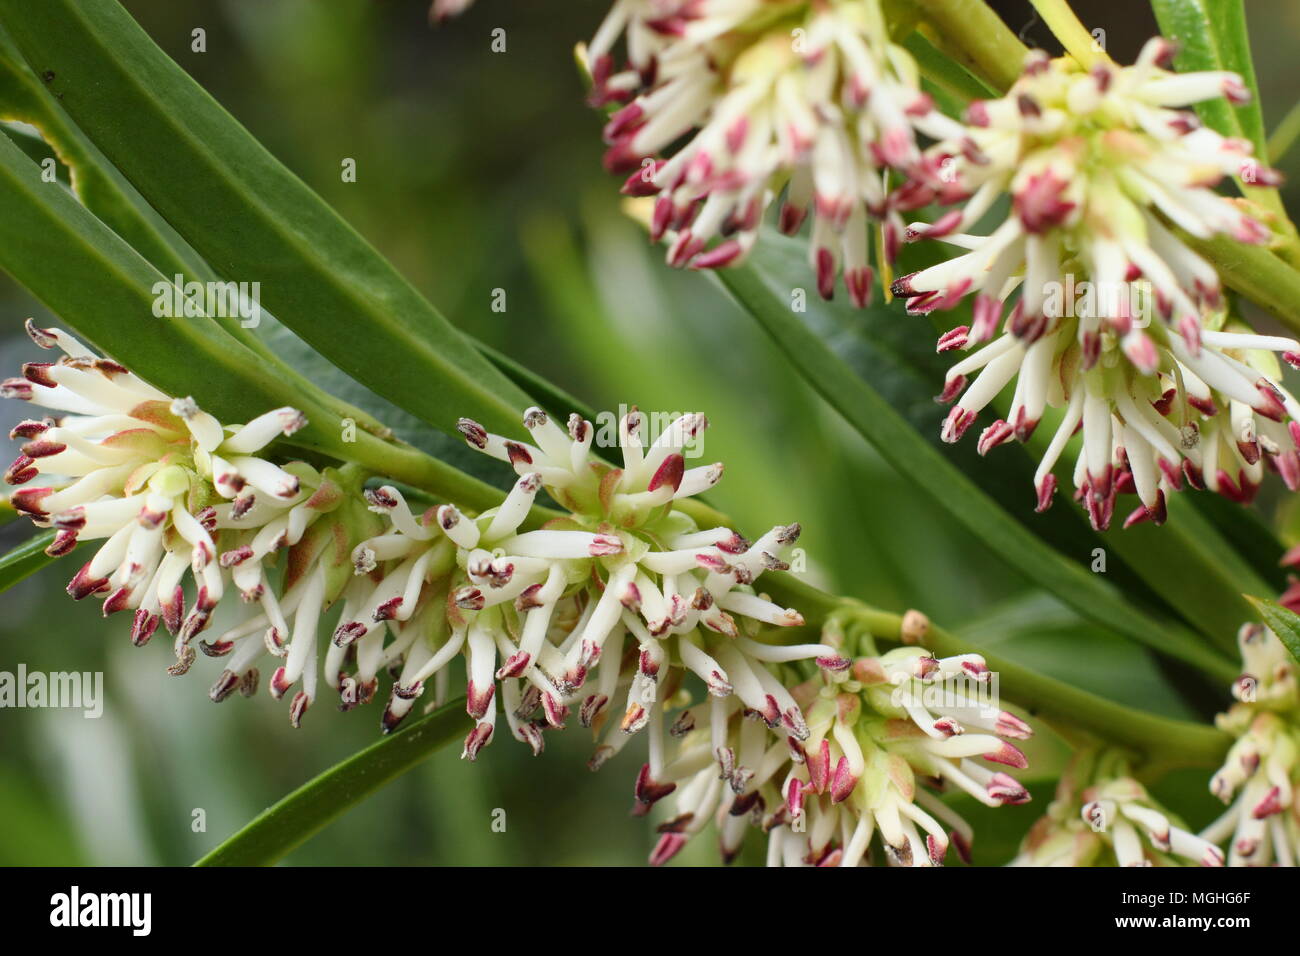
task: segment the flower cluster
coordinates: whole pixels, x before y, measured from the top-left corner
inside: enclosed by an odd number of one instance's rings
[[[429,677],[438,673],[463,642],[469,657],[469,712],[479,724],[465,747],[470,756],[492,737],[497,713],[496,684],[512,735],[540,751],[544,729],[562,727],[573,709],[581,725],[602,731],[612,707],[622,706],[622,716],[610,722],[598,763],[621,748],[633,734],[646,729],[651,753],[636,786],[640,797],[659,792],[664,708],[688,672],[697,675],[718,698],[736,698],[763,715],[770,726],[798,738],[808,733],[798,706],[764,669],[762,646],[753,641],[764,626],[797,627],[804,619],[756,591],[754,581],[767,570],[782,570],[800,531],[797,525],[777,526],[751,543],[727,527],[702,527],[673,504],[714,486],[722,476],[720,463],[686,468],[686,455],[696,448],[708,421],[701,414],[682,415],[651,437],[648,417],[634,408],[607,437],[621,457],[615,466],[592,452],[600,430],[576,414],[562,427],[535,407],[522,418],[531,443],[492,435],[474,421],[462,420],[460,428],[470,446],[511,465],[519,477],[503,504],[472,519],[450,504],[434,509],[415,522],[397,498],[391,502],[392,530],[358,549],[358,569],[392,553],[425,555],[432,541],[444,538],[452,571],[445,584],[446,643],[408,659],[389,704],[387,722],[399,720]],[[520,530],[541,490],[568,512],[531,530]]]
[[[1294,660],[1272,631],[1254,622],[1243,626],[1238,636],[1245,671],[1232,688],[1237,702],[1215,722],[1236,738],[1221,769],[1211,779],[1210,790],[1230,808],[1202,834],[1216,843],[1228,842],[1228,862],[1230,866],[1269,865],[1295,866],[1300,858],[1300,810],[1295,795],[1300,783],[1300,691],[1297,686]]]
[[[67,587],[74,599],[103,594],[103,614],[133,611],[132,641],[139,646],[149,641],[161,621],[174,637],[177,660],[169,669],[178,675],[188,670],[196,655],[192,641],[208,627],[220,599],[233,587],[246,603],[262,606],[266,622],[253,643],[281,648],[291,633],[284,617],[298,602],[290,573],[282,599],[278,599],[262,564],[278,550],[299,544],[320,514],[336,508],[342,494],[331,478],[300,462],[280,467],[259,454],[275,438],[291,435],[307,423],[294,408],[275,409],[241,426],[224,426],[189,398],[172,398],[153,388],[116,362],[97,356],[63,330],[37,328],[29,319],[26,330],[38,345],[63,352],[56,362],[25,364],[22,376],[0,384],[0,392],[56,414],[18,423],[10,437],[26,440],[4,479],[23,486],[10,497],[15,509],[56,533],[46,553],[60,556],[85,541],[103,541]],[[212,693],[225,695],[240,685],[248,693],[256,686],[256,673],[246,668],[227,676]],[[207,653],[223,654],[234,646],[225,640],[201,645]],[[309,701],[309,696],[294,700],[295,721]],[[187,610],[185,577],[192,580],[192,597]]]
[[[1189,831],[1178,819],[1162,808],[1139,782],[1131,777],[1122,756],[1112,751],[1085,750],[1076,755],[1060,778],[1054,802],[1030,830],[1011,865],[1020,866],[1223,866],[1224,854],[1214,843]]]
[[[1248,95],[1239,76],[1217,72],[1174,74],[1167,69],[1173,46],[1158,37],[1147,44],[1133,67],[1102,62],[1085,71],[1073,61],[1032,54],[1019,81],[1001,99],[971,104],[964,133],[930,148],[928,169],[941,168],[968,199],[933,223],[909,226],[909,239],[942,239],[966,252],[894,282],[914,314],[949,308],[973,294],[973,321],[940,337],[939,351],[978,349],[950,369],[940,401],[956,401],[943,427],[943,440],[956,442],[1007,384],[1016,382],[1009,413],[980,434],[980,453],[1013,438],[1026,442],[1049,407],[1065,408],[1035,476],[1039,511],[1049,506],[1057,483],[1053,471],[1073,432],[1083,429],[1073,481],[1096,528],[1108,527],[1118,492],[1136,492],[1142,504],[1127,521],[1164,520],[1166,495],[1186,482],[1240,500],[1250,499],[1269,465],[1294,489],[1300,481],[1300,405],[1281,387],[1277,351],[1292,365],[1300,361],[1300,342],[1255,334],[1228,317],[1216,271],[1181,240],[1178,231],[1201,240],[1222,234],[1247,243],[1266,243],[1271,234],[1242,204],[1213,191],[1227,175],[1260,185],[1276,185],[1277,175],[1252,158],[1250,143],[1222,137],[1180,107],[1222,96],[1239,103]],[[1007,217],[985,237],[966,233],[1005,195],[1011,200]]]
[[[594,105],[622,104],[605,125],[606,165],[613,172],[631,172],[623,191],[636,196],[657,195],[651,225],[652,239],[668,238],[668,264],[711,269],[740,261],[754,245],[765,210],[784,189],[780,228],[792,235],[813,210],[810,256],[820,294],[830,299],[840,272],[852,302],[865,306],[873,288],[868,221],[882,222],[883,252],[891,261],[903,237],[903,213],[933,199],[925,190],[896,191],[891,188],[891,169],[910,177],[923,160],[916,132],[938,139],[960,134],[961,125],[937,112],[919,86],[918,72],[908,53],[893,44],[878,0],[834,0],[813,4],[797,0],[617,0],[587,48]],[[617,69],[613,51],[620,36],[625,36],[626,65]]]
[[[401,490],[388,484],[362,491],[365,476],[354,466],[319,471],[299,461],[278,465],[256,453],[306,424],[294,409],[277,409],[243,426],[224,426],[189,399],[172,399],[60,331],[28,327],[37,344],[65,352],[59,362],[27,364],[23,378],[5,381],[2,393],[66,415],[22,422],[12,434],[27,441],[5,478],[20,487],[11,500],[39,526],[56,529],[49,553],[64,554],[85,539],[104,542],[68,586],[75,598],[104,594],[104,612],[134,611],[133,641],[144,645],[162,622],[175,637],[174,675],[188,672],[198,649],[225,664],[209,695],[216,701],[256,690],[263,655],[277,660],[267,688],[278,699],[296,688],[289,711],[295,727],[316,697],[320,671],[346,710],[373,699],[382,669],[396,678],[381,722],[386,731],[398,726],[432,678],[437,700],[446,699],[452,660],[466,659],[468,712],[476,722],[464,749],[471,759],[492,737],[498,711],[504,709],[512,735],[541,751],[543,729],[563,727],[572,708],[583,725],[601,730],[616,699],[622,709],[601,750],[606,757],[648,726],[652,753],[637,793],[657,793],[664,707],[689,671],[720,699],[740,701],[782,734],[801,740],[809,733],[800,708],[767,670],[767,661],[822,656],[824,646],[772,650],[758,641],[764,627],[802,626],[799,612],[775,604],[753,586],[765,571],[785,569],[800,527],[778,525],[751,543],[727,527],[702,527],[673,504],[716,485],[722,465],[685,466],[708,422],[701,414],[682,415],[651,437],[648,417],[634,410],[622,418],[610,443],[622,456],[618,467],[592,454],[599,430],[577,415],[563,429],[536,407],[522,417],[532,443],[502,438],[465,419],[460,427],[470,445],[511,464],[520,477],[499,506],[474,515],[449,502],[414,511]],[[224,594],[239,593],[238,610],[213,639],[199,641]],[[543,489],[567,511],[538,527],[525,526]],[[318,631],[333,606],[342,605],[332,637],[322,649]],[[186,572],[193,597],[186,608]]]
[[[794,686],[793,694],[807,715],[807,733],[800,739],[773,743],[766,738],[752,711],[717,700],[682,711],[671,731],[681,742],[663,774],[662,782],[681,785],[672,797],[672,817],[662,824],[651,862],[664,863],[713,818],[717,821],[722,856],[729,860],[738,853],[747,828],[754,825],[766,832],[769,865],[857,866],[867,862],[876,835],[888,865],[915,866],[942,865],[951,844],[968,861],[973,830],[938,794],[947,789],[965,792],[989,807],[1023,803],[1031,799],[1022,784],[997,766],[1026,767],[1025,755],[1005,738],[1026,739],[1033,733],[1023,721],[997,706],[988,668],[977,654],[936,659],[920,647],[901,647],[880,656],[818,658],[821,676]],[[845,646],[833,626],[825,638],[831,646]],[[768,660],[783,661],[779,648],[770,648]]]

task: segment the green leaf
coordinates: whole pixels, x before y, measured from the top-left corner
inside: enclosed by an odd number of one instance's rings
[[[309,424],[291,438],[292,445],[345,461],[355,461],[381,473],[478,510],[501,503],[498,490],[414,449],[386,442],[358,428],[352,442],[337,413],[302,392],[257,355],[227,335],[209,318],[157,319],[153,314],[154,286],[163,276],[93,215],[60,184],[42,182],[39,167],[5,136],[0,138],[0,266],[84,336],[162,390],[174,396],[199,395],[204,406],[224,422],[240,422],[285,404],[305,412]]]
[[[1289,109],[1287,113],[1270,134],[1267,145],[1268,149],[1267,160],[1272,165],[1277,165],[1300,136],[1300,100]]]
[[[759,272],[751,263],[717,272],[717,278],[770,336],[804,378],[886,460],[987,545],[991,553],[1095,623],[1199,667],[1219,679],[1233,671],[1229,662],[1181,627],[1159,621],[1125,600],[1115,587],[1083,566],[1084,555],[1071,561],[1012,518],[962,470],[916,433],[875,387],[858,376],[789,308],[789,289]]]
[[[953,629],[958,637],[1002,655],[1030,669],[1127,706],[1176,719],[1194,721],[1200,718],[1172,685],[1151,650],[1098,629],[1056,599],[1038,591],[1006,601],[962,622]]]
[[[177,272],[197,276],[205,267],[202,261],[143,200],[71,121],[43,81],[24,60],[7,31],[0,25],[0,114],[7,120],[18,120],[36,128],[61,165],[66,167],[78,198],[104,222],[161,271],[169,275]]]
[[[24,60],[6,31],[0,26],[0,115],[27,123],[39,131],[39,137],[23,131],[5,130],[26,153],[38,162],[52,155],[59,163],[78,199],[95,215],[168,278],[206,282],[217,279],[216,273],[153,209],[72,122],[48,88]],[[241,321],[220,324],[221,329],[279,368],[278,374],[337,413],[337,418],[351,418],[368,431],[381,434],[384,426],[372,416],[331,396],[320,388],[299,369],[286,364],[252,328],[245,328]],[[263,337],[280,327],[268,310],[262,308],[258,328]]]
[[[903,39],[902,44],[914,58],[924,77],[934,85],[943,97],[940,104],[949,115],[960,116],[965,104],[972,100],[986,99],[998,95],[995,91],[956,62],[943,54],[920,32],[914,32]]]
[[[1250,610],[1241,597],[1242,591],[1267,589],[1266,579],[1243,558],[1197,507],[1197,499],[1215,497],[1211,492],[1189,490],[1168,496],[1169,519],[1162,527],[1146,522],[1126,529],[1115,525],[1100,536],[1105,547],[1124,557],[1130,565],[1138,568],[1142,578],[1182,619],[1230,653],[1235,652],[1234,634]],[[1236,504],[1238,511],[1248,510]]]
[[[60,0],[37,4],[0,0],[0,14],[31,67],[40,75],[54,74],[48,86],[81,128],[161,215],[228,281],[260,281],[262,301],[275,316],[342,369],[394,403],[442,429],[453,432],[457,418],[468,414],[496,431],[516,430],[526,396],[490,363],[330,207],[278,161],[155,44],[117,2],[84,3]]]
[[[507,492],[516,476],[498,462],[469,447],[460,434],[450,435],[391,403],[342,371],[281,324],[264,322],[258,329],[260,339],[286,363],[299,371],[336,400],[358,408],[371,419],[382,422],[397,438],[461,471]]]
[[[193,865],[198,866],[264,866],[274,864],[348,810],[443,747],[459,739],[465,730],[465,702],[460,698],[415,721],[402,730],[375,743],[329,769],[280,800]]]
[[[1296,661],[1300,663],[1300,616],[1271,600],[1246,595],[1247,599],[1254,607],[1265,625],[1274,632]]]
[[[52,562],[56,559],[44,553],[46,547],[54,540],[55,532],[46,531],[38,534],[22,544],[12,549],[0,557],[0,593],[6,590]]]
[[[1260,590],[1281,592],[1287,585],[1287,576],[1280,563],[1286,549],[1279,536],[1256,508],[1245,508],[1219,495],[1197,494],[1189,497],[1200,516],[1212,526],[1235,554],[1243,560],[1265,585]]]
[[[1244,137],[1254,144],[1256,156],[1263,162],[1269,161],[1259,88],[1250,47],[1244,0],[1206,0],[1223,67],[1240,75],[1251,93],[1251,101],[1234,109]]]
[[[1151,5],[1163,35],[1181,45],[1175,61],[1179,71],[1228,70],[1239,73],[1252,93],[1251,103],[1235,108],[1222,97],[1197,104],[1197,112],[1207,125],[1224,135],[1249,139],[1255,145],[1255,155],[1266,161],[1268,156],[1257,86],[1249,46],[1243,0],[1152,0]]]

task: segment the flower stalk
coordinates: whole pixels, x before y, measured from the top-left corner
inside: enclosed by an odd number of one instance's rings
[[[1067,52],[1087,69],[1099,62],[1107,62],[1109,58],[1104,48],[1098,43],[1076,15],[1067,0],[1032,0],[1032,4],[1048,27],[1062,44]]]
[[[1009,661],[928,621],[916,612],[901,615],[874,608],[854,599],[835,596],[787,576],[768,586],[775,599],[798,604],[810,627],[817,627],[832,618],[859,623],[879,640],[900,643],[916,643],[919,626],[923,645],[937,655],[950,656],[974,653],[982,655],[991,670],[998,672],[1006,687],[1015,687],[1015,700],[1069,738],[1081,731],[1095,739],[1118,745],[1144,756],[1144,766],[1154,774],[1176,766],[1214,766],[1221,760],[1231,740],[1223,732],[1200,724],[1171,719],[1130,708]],[[1239,674],[1236,665],[1227,663],[1205,671],[1210,676],[1231,681]]]
[[[949,53],[966,68],[998,90],[1008,89],[1019,75],[1026,48],[993,10],[982,0],[912,0],[920,10],[924,22],[932,28],[932,38],[942,38],[941,49]]]

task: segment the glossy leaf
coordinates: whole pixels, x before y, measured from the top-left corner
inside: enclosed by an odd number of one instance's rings
[[[1286,574],[1280,563],[1286,548],[1275,531],[1257,508],[1245,508],[1218,495],[1198,494],[1189,497],[1198,514],[1213,527],[1222,540],[1226,542],[1235,556],[1244,561],[1265,586],[1256,590],[1281,591],[1287,586]]]
[[[1300,664],[1300,616],[1271,600],[1255,597],[1247,596],[1247,600],[1253,605],[1264,624],[1274,632],[1296,661]]]
[[[200,393],[205,407],[226,422],[244,421],[274,407],[289,405],[304,411],[309,424],[291,438],[295,446],[356,463],[476,509],[499,504],[500,492],[412,448],[385,442],[359,428],[352,436],[334,412],[305,395],[249,349],[228,337],[209,318],[159,319],[153,315],[153,285],[163,277],[74,198],[61,184],[42,182],[39,168],[7,138],[0,138],[0,265],[77,331],[167,393],[178,396]]]
[[[1163,34],[1181,45],[1175,61],[1180,71],[1228,70],[1239,73],[1252,93],[1251,102],[1235,108],[1224,99],[1211,100],[1197,105],[1197,112],[1207,124],[1222,134],[1242,137],[1252,142],[1257,156],[1267,158],[1264,127],[1248,38],[1243,0],[1152,0],[1152,7]]]
[[[72,186],[81,201],[143,256],[165,274],[180,273],[197,276],[204,268],[203,262],[145,202],[75,125],[63,110],[43,79],[25,61],[6,30],[0,24],[0,114],[7,120],[21,121],[37,129],[58,160],[69,172]]]
[[[495,430],[517,431],[526,396],[468,343],[397,271],[306,185],[281,164],[153,42],[116,1],[89,4],[60,0],[37,4],[0,0],[0,15],[34,71],[51,76],[49,87],[80,127],[150,203],[226,280],[261,282],[261,299],[275,316],[343,370],[399,406],[449,432],[462,414],[476,418]]]
[[[293,791],[194,864],[203,867],[226,866],[267,866],[275,863],[355,805],[411,769],[437,750],[462,738],[468,724],[464,700],[460,698],[411,723],[406,728],[367,747]]]
[[[14,585],[57,559],[45,554],[44,550],[54,539],[54,531],[46,531],[38,534],[22,544],[12,549],[0,557],[0,594]]]
[[[984,99],[996,96],[996,92],[957,63],[943,54],[918,31],[903,39],[902,44],[913,57],[922,73],[942,93],[944,100],[940,103],[949,114],[960,116],[965,104],[971,100]]]
[[[48,157],[57,158],[59,170],[80,201],[99,219],[170,280],[179,275],[183,281],[215,281],[216,273],[158,214],[103,155],[67,115],[57,98],[24,60],[6,31],[0,26],[0,115],[34,126],[40,136],[5,128],[18,145],[38,162]],[[301,369],[286,363],[264,340],[264,335],[280,326],[266,308],[260,308],[256,331],[239,320],[219,323],[219,328],[277,367],[280,376],[337,413],[337,417],[354,419],[362,428],[381,434],[383,426],[368,414],[331,396]]]

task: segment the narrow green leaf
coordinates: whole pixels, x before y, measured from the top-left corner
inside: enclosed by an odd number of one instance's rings
[[[1198,494],[1189,497],[1199,515],[1215,529],[1222,540],[1226,542],[1233,553],[1241,558],[1265,585],[1254,590],[1281,592],[1287,585],[1286,574],[1280,563],[1286,548],[1274,529],[1255,508],[1245,508],[1218,495]]]
[[[54,540],[55,532],[47,531],[39,533],[22,544],[12,549],[0,557],[0,592],[4,592],[14,585],[57,559],[45,554],[44,549]]]
[[[91,212],[170,280],[179,275],[185,281],[209,282],[217,279],[216,273],[153,209],[73,123],[47,85],[23,59],[7,32],[0,26],[0,116],[26,123],[38,130],[41,137],[11,134],[20,147],[38,161],[52,152],[62,166],[77,197]],[[336,412],[339,418],[353,418],[361,428],[380,434],[385,426],[364,411],[340,401],[314,384],[302,371],[284,362],[261,337],[280,326],[267,309],[260,309],[258,332],[238,321],[220,322],[220,328],[278,368],[279,375]]]
[[[412,448],[386,442],[358,428],[352,437],[334,412],[303,393],[249,349],[227,336],[208,318],[159,319],[153,315],[153,286],[162,276],[75,199],[61,184],[42,182],[38,167],[6,137],[0,139],[0,266],[102,351],[127,364],[161,390],[176,396],[197,395],[207,409],[226,422],[242,422],[272,408],[291,404],[308,417],[308,425],[292,437],[292,445],[345,461],[355,461],[381,473],[475,509],[501,503],[498,490]]]
[[[1152,0],[1151,5],[1163,36],[1179,44],[1175,62],[1181,72],[1225,69],[1211,17],[1208,0]],[[1206,124],[1225,136],[1242,136],[1241,121],[1226,100],[1215,99],[1196,105],[1197,112]]]
[[[902,44],[912,55],[923,75],[946,94],[950,115],[961,115],[960,107],[972,100],[989,98],[998,95],[995,91],[956,62],[943,54],[921,33],[915,32],[903,39]]]
[[[36,128],[59,161],[69,170],[73,188],[83,203],[142,255],[166,275],[180,273],[197,277],[205,267],[202,261],[141,198],[67,116],[43,79],[26,63],[7,31],[0,25],[0,114],[7,120],[18,120]]]
[[[1300,616],[1271,600],[1246,595],[1246,599],[1253,605],[1265,625],[1275,633],[1296,661],[1300,664]]]
[[[465,701],[460,698],[411,723],[408,727],[375,743],[329,769],[280,800],[193,865],[202,867],[223,866],[264,866],[274,864],[351,808],[443,747],[459,739],[466,730]]]
[[[1161,527],[1146,522],[1126,529],[1119,526],[1119,515],[1111,529],[1100,536],[1106,547],[1124,556],[1129,563],[1140,568],[1143,578],[1183,620],[1230,653],[1235,651],[1234,635],[1242,619],[1250,613],[1240,594],[1246,590],[1267,590],[1267,583],[1197,509],[1193,499],[1213,496],[1210,492],[1189,491],[1168,496],[1169,521]]]
[[[1267,143],[1259,90],[1250,47],[1244,0],[1206,0],[1223,68],[1238,73],[1251,93],[1251,101],[1234,109],[1244,137],[1253,143],[1256,155],[1264,162],[1268,161]]]
[[[1226,660],[1184,629],[1157,621],[1126,601],[1113,586],[1075,560],[1068,560],[1006,514],[964,473],[918,435],[873,387],[858,377],[791,310],[785,298],[787,290],[772,289],[749,264],[718,272],[718,280],[765,330],[812,387],[891,464],[988,545],[990,552],[1077,610],[1085,618],[1201,668],[1218,678],[1231,670]]]
[[[1197,113],[1206,124],[1223,135],[1246,138],[1254,144],[1255,155],[1266,161],[1268,156],[1257,85],[1249,45],[1243,0],[1150,0],[1162,34],[1180,45],[1175,61],[1179,71],[1227,70],[1239,73],[1252,95],[1250,103],[1234,108],[1226,99],[1218,98],[1197,104]]]
[[[1182,45],[1175,62],[1180,71],[1209,70],[1230,70],[1240,74],[1251,95],[1250,102],[1234,108],[1226,99],[1218,98],[1196,104],[1196,112],[1207,125],[1224,135],[1244,138],[1253,144],[1255,156],[1263,162],[1269,162],[1269,150],[1265,135],[1258,88],[1249,43],[1243,0],[1150,0],[1162,33]],[[1291,257],[1295,257],[1295,232],[1276,188],[1248,185],[1239,175],[1235,178],[1243,194],[1275,217],[1277,226],[1287,238]],[[1223,265],[1216,257],[1215,265]]]
[[[275,316],[351,376],[422,419],[451,432],[459,416],[474,416],[496,431],[514,430],[527,396],[477,352],[404,278],[306,185],[281,164],[154,43],[118,3],[53,0],[38,4],[0,0],[0,15],[31,67],[41,76],[53,74],[48,85],[80,127],[162,216],[227,280],[261,282],[261,299]]]
[[[1300,101],[1296,101],[1270,135],[1267,144],[1268,149],[1267,160],[1272,165],[1276,165],[1287,153],[1290,148],[1300,136]]]

